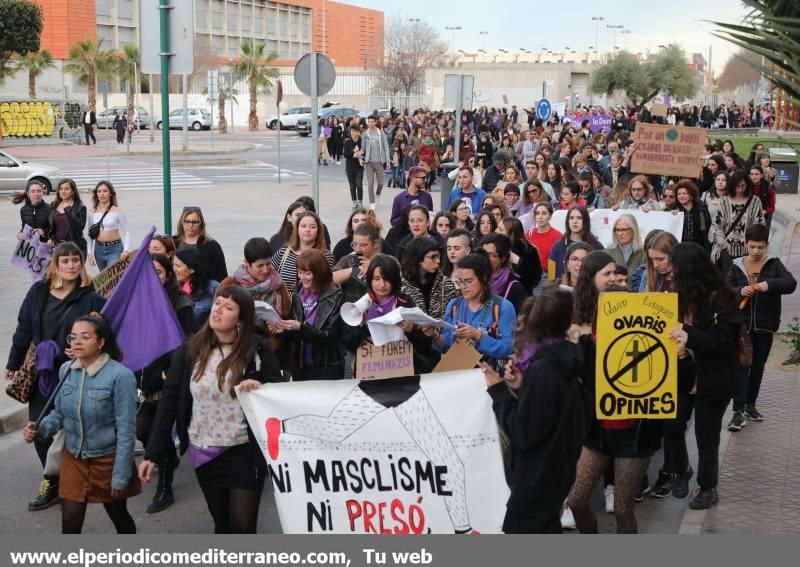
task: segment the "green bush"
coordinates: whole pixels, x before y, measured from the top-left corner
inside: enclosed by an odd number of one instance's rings
[[[783,364],[791,365],[800,364],[800,317],[795,316],[792,320],[792,323],[788,325],[788,330],[784,339],[790,346],[791,351],[788,359]]]

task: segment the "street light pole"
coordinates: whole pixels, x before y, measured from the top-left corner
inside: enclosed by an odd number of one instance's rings
[[[455,48],[456,42],[455,43],[456,36],[456,32],[463,28],[460,26],[445,26],[445,30],[452,31],[452,43],[453,61],[453,65],[455,65],[456,57],[456,52]]]
[[[624,48],[626,52],[628,48],[627,40],[628,42],[628,35],[632,34],[631,33],[631,30],[627,29],[623,29],[620,33],[625,36],[624,44]]]
[[[487,31],[480,31],[479,33],[482,37],[482,48],[485,52],[486,48],[486,36],[487,36],[489,32]]]
[[[622,29],[625,27],[622,25],[607,25],[606,28],[614,30],[614,36],[613,47],[616,47],[617,31]]]
[[[595,48],[599,54],[600,49],[599,46],[599,28],[600,22],[605,20],[605,18],[601,16],[593,16],[591,20],[595,22],[596,34]]]

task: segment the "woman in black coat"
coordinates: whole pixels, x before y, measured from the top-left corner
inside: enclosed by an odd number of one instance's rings
[[[224,288],[217,295],[209,322],[187,343],[175,352],[165,383],[139,473],[143,482],[150,482],[156,462],[163,462],[174,449],[171,433],[174,424],[177,428],[181,455],[187,451],[215,525],[215,533],[256,533],[259,505],[266,474],[265,462],[236,397],[238,392],[246,392],[259,388],[263,383],[282,381],[280,368],[266,338],[257,333],[255,326],[255,308],[251,293],[240,286],[232,285]]]
[[[508,460],[511,492],[503,525],[504,533],[561,533],[560,513],[562,504],[574,480],[585,429],[585,414],[592,409],[585,406],[580,376],[583,364],[580,348],[565,338],[572,317],[572,295],[554,286],[547,286],[523,316],[524,332],[517,338],[514,359],[507,364],[504,380],[486,364],[482,364],[493,406],[500,427],[509,440]]]
[[[173,238],[178,251],[187,248],[196,248],[204,260],[209,279],[219,282],[223,281],[228,275],[224,253],[219,243],[208,234],[203,214],[199,207],[185,207],[178,222],[177,233]]]
[[[680,326],[669,334],[677,343],[679,356],[694,356],[696,371],[695,432],[698,449],[697,481],[699,488],[688,507],[698,510],[711,508],[718,500],[717,487],[719,474],[719,446],[723,415],[733,395],[737,372],[737,336],[742,320],[735,295],[711,261],[707,252],[696,243],[681,243],[672,249],[670,257],[674,284],[673,289],[678,293]]]
[[[20,216],[21,222],[18,240],[24,240],[23,230],[26,225],[38,230],[42,241],[46,240],[50,230],[50,224],[49,217],[50,207],[48,203],[44,201],[45,188],[41,182],[33,180],[29,182],[24,192],[18,192],[13,195],[12,200],[13,204],[25,203],[20,210]]]
[[[692,242],[696,243],[705,249],[710,251],[709,232],[712,221],[707,207],[700,198],[699,190],[696,184],[690,180],[684,179],[677,183],[675,187],[677,201],[673,210],[684,214],[682,242]]]
[[[87,218],[87,209],[81,201],[79,192],[76,183],[71,179],[63,179],[58,186],[56,199],[51,206],[48,221],[50,225],[48,240],[55,245],[65,242],[74,242],[86,256],[87,243],[83,234]]]

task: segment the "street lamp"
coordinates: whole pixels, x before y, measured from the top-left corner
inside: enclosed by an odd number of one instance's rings
[[[625,36],[625,39],[624,48],[627,52],[627,43],[628,39],[627,36],[631,34],[631,30],[627,29],[623,29],[620,33]]]
[[[463,28],[460,26],[445,26],[444,30],[452,32],[452,42],[453,62],[454,67],[455,65],[456,51],[455,46],[455,42],[456,32]]]
[[[482,36],[482,46],[485,51],[486,48],[486,36],[490,33],[487,31],[479,31],[479,35]]]
[[[595,22],[596,32],[596,37],[595,46],[598,46],[598,52],[599,50],[599,28],[600,22],[605,20],[605,18],[601,16],[594,16],[590,19]]]
[[[418,23],[422,21],[420,18],[409,18],[408,21],[412,23]]]
[[[624,27],[624,26],[620,24],[621,25],[609,25],[611,24],[605,26],[609,29],[615,30],[614,31],[614,39],[613,44],[616,48],[616,39],[617,31],[625,28]]]

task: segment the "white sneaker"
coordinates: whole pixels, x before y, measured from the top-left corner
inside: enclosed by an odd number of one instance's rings
[[[560,519],[562,529],[571,530],[576,530],[576,523],[573,514],[571,510],[568,506],[565,506]]]
[[[604,488],[605,504],[605,511],[610,514],[614,514],[614,485],[609,485]]]
[[[371,203],[369,207],[371,209],[369,210],[375,211],[376,209],[376,203]]]

